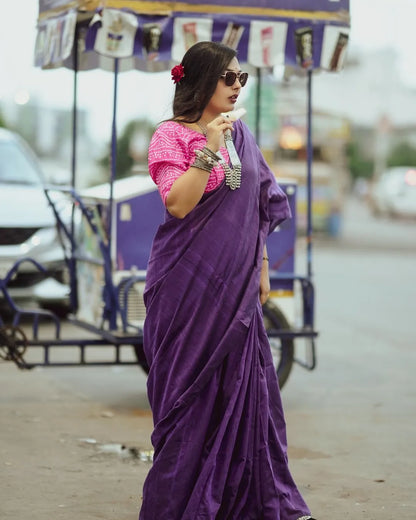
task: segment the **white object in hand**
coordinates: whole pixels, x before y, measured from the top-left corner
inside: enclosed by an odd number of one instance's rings
[[[246,110],[245,108],[240,108],[226,113],[222,113],[223,116],[228,118],[233,122],[239,119],[245,115],[247,111]]]
[[[234,122],[239,119],[246,114],[247,110],[241,107],[242,108],[225,113],[222,113],[223,116],[230,119],[231,122]],[[230,140],[232,139],[230,130],[225,130],[224,135],[226,140]]]

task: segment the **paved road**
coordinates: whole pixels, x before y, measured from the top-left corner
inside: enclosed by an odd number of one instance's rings
[[[318,245],[321,248],[326,245],[347,249],[365,251],[370,250],[384,252],[392,251],[405,252],[416,252],[416,219],[393,219],[386,217],[374,217],[364,202],[356,197],[351,197],[346,204],[345,213],[345,217],[341,226],[342,232],[336,245],[331,240],[327,241],[317,239]]]
[[[415,481],[416,439],[416,385],[414,375],[416,367],[416,332],[414,306],[416,299],[416,223],[373,219],[363,204],[351,199],[342,236],[336,244],[318,240],[314,249],[314,263],[317,292],[317,319],[320,336],[318,342],[318,368],[310,375],[299,369],[295,371],[283,393],[287,413],[289,438],[292,442],[297,472],[303,477],[308,475],[310,501],[318,518],[416,519]]]
[[[335,241],[318,239],[314,246],[314,277],[317,289],[318,367],[312,372],[295,367],[282,393],[286,414],[292,471],[315,515],[321,520],[363,519],[368,520],[416,519],[415,483],[416,439],[415,410],[416,384],[414,375],[416,371],[414,303],[416,299],[416,236],[414,223],[373,219],[362,204],[352,200],[348,206],[342,237]],[[141,450],[143,460],[150,445],[151,418],[145,391],[145,375],[136,367],[40,369],[22,374],[10,365],[1,365],[1,417],[0,444],[2,469],[7,476],[0,490],[0,517],[15,520],[29,517],[35,520],[54,518],[88,520],[92,519],[133,520],[139,508],[141,487],[150,463],[133,457],[128,449],[120,450],[120,444]],[[298,256],[299,270],[304,267],[304,249],[301,241]]]

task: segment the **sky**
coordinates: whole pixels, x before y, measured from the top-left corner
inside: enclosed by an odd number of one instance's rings
[[[70,71],[64,70],[43,71],[33,66],[33,53],[36,34],[36,22],[38,11],[38,0],[0,0],[0,6],[7,9],[7,15],[0,16],[0,104],[13,103],[15,99],[22,101],[27,90],[43,105],[70,108],[72,101],[72,75]],[[390,47],[394,48],[397,52],[400,77],[404,84],[416,88],[416,59],[414,51],[414,25],[416,18],[416,0],[350,0],[351,23],[350,42],[350,52],[363,52]],[[133,71],[120,81],[118,109],[120,119],[136,117],[146,114],[153,120],[159,120],[169,116],[173,88],[167,81],[168,73],[145,73]],[[112,75],[102,70],[80,74],[79,103],[98,117],[111,117],[112,93]],[[134,77],[132,84],[128,75]],[[93,131],[101,131],[97,126]]]

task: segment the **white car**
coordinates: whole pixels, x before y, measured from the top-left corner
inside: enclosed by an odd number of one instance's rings
[[[397,217],[416,217],[416,166],[410,166],[408,167],[393,167],[386,170],[380,177],[373,186],[371,197],[371,201],[373,212],[377,215],[385,215]]]
[[[0,278],[4,279],[12,266],[19,260],[25,257],[33,258],[46,269],[45,273],[41,272],[31,263],[25,261],[20,266],[16,274],[7,286],[8,291],[15,302],[19,304],[26,300],[35,300],[42,305],[55,305],[65,307],[69,301],[69,291],[66,279],[66,266],[63,248],[58,235],[55,216],[45,194],[41,171],[36,157],[26,142],[13,132],[0,128]],[[4,294],[0,291],[0,303],[4,303]]]

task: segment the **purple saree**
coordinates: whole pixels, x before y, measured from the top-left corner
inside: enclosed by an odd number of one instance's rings
[[[223,183],[215,190],[205,195],[196,208],[182,220],[168,216],[156,234],[148,267],[145,296],[147,314],[144,329],[144,348],[150,367],[148,391],[154,422],[152,441],[155,450],[154,461],[144,485],[140,520],[295,520],[310,513],[294,483],[288,468],[285,425],[277,379],[263,322],[259,294],[259,284],[264,244],[268,233],[290,214],[285,194],[278,186],[245,124],[238,120],[234,126],[233,138],[242,164],[242,188],[232,191]]]

